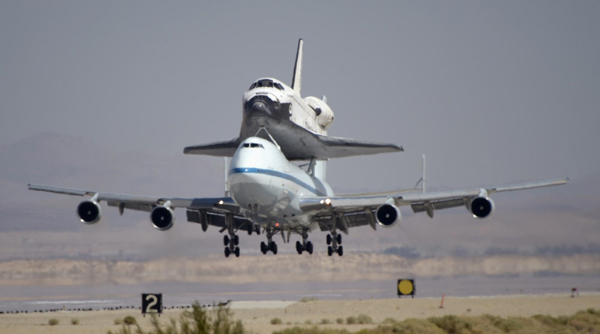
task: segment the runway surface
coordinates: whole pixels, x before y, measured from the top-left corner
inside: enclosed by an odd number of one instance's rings
[[[91,308],[95,310],[107,308],[140,306],[141,293],[163,293],[163,303],[165,307],[189,305],[196,301],[205,305],[231,300],[236,301],[278,300],[297,301],[303,298],[314,298],[322,300],[350,300],[383,299],[396,297],[396,281],[353,281],[354,282],[284,283],[221,284],[209,283],[182,283],[164,282],[124,285],[107,284],[71,286],[0,286],[0,312],[13,311],[26,311],[31,312],[37,310]],[[600,292],[600,276],[561,276],[539,277],[527,275],[501,277],[474,276],[443,278],[416,278],[416,298],[440,298],[443,294],[455,297],[480,296],[559,294],[569,293],[574,286],[583,292]]]

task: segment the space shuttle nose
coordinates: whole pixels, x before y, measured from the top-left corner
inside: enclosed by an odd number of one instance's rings
[[[252,110],[258,112],[267,113],[268,111],[267,105],[262,101],[255,101],[252,105]]]

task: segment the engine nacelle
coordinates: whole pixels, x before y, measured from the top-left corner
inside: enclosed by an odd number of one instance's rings
[[[324,129],[328,129],[332,123],[334,119],[334,114],[330,107],[322,100],[315,97],[310,96],[305,98],[305,100],[310,107],[315,111],[317,123]]]
[[[493,212],[495,207],[494,203],[491,198],[478,196],[472,199],[469,206],[469,210],[475,218],[482,219],[489,217]]]
[[[152,211],[150,215],[153,226],[157,229],[161,231],[165,231],[170,229],[174,225],[175,217],[173,210],[168,206],[156,206]]]
[[[401,218],[401,212],[396,206],[392,204],[387,203],[378,207],[376,211],[376,218],[379,225],[386,228],[390,228],[396,226],[400,222]]]
[[[98,222],[101,218],[101,207],[99,203],[95,201],[91,200],[87,200],[80,203],[77,208],[77,213],[79,217],[81,222],[87,224],[93,224]]]

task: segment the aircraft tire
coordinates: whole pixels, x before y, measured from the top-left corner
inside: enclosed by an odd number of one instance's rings
[[[308,241],[306,247],[307,252],[310,254],[314,253],[313,252],[313,246],[312,242]]]
[[[232,237],[234,245],[237,245],[235,246],[239,245],[239,236],[237,235],[233,235],[233,237]]]
[[[303,248],[302,244],[298,241],[296,243],[296,249],[298,253],[298,254],[302,254],[303,250]]]
[[[249,228],[248,231],[248,235],[252,235],[252,228]]]
[[[333,252],[333,248],[330,246],[329,245],[327,249],[328,253],[328,256],[332,256]]]
[[[277,253],[277,244],[274,242],[272,242],[270,246],[270,249],[273,253],[275,256]]]
[[[337,250],[337,252],[339,256],[343,256],[343,247],[340,245]]]
[[[261,251],[264,255],[265,254],[268,252],[268,248],[266,244],[263,242],[261,242],[260,247],[261,247]]]
[[[224,253],[225,255],[225,257],[229,257],[231,253],[231,251],[229,247],[225,247]]]
[[[240,255],[240,248],[238,247],[236,247],[234,252],[236,257],[239,257]]]
[[[336,240],[338,244],[342,244],[342,235],[340,234],[338,234]]]
[[[224,246],[228,246],[230,242],[229,236],[227,235],[225,235],[223,239]]]
[[[330,245],[332,241],[332,238],[330,234],[327,234],[326,239],[327,246],[328,245]]]

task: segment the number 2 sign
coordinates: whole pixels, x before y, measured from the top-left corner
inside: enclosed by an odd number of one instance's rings
[[[146,313],[155,313],[162,314],[162,293],[150,293],[148,294],[142,294],[142,308],[141,306],[142,314],[145,316]]]

